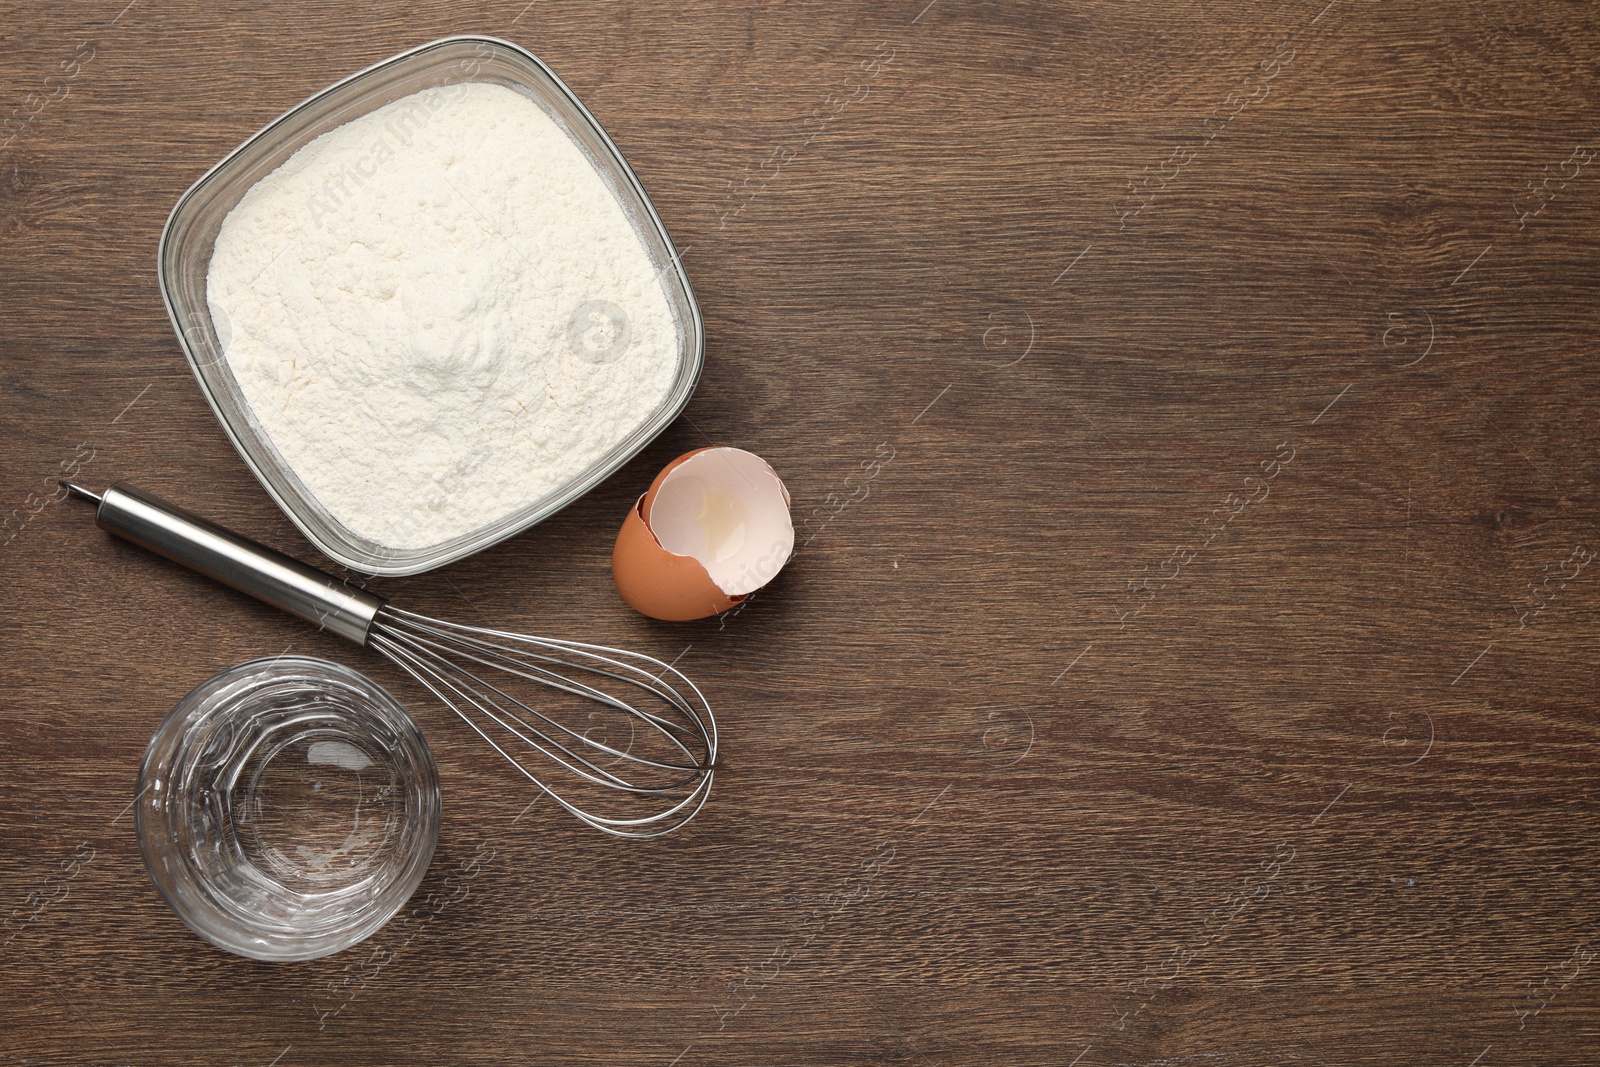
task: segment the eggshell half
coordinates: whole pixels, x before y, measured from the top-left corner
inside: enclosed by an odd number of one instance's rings
[[[787,490],[771,467],[751,453],[732,448],[704,448],[680,456],[661,471],[625,519],[613,550],[613,574],[619,592],[628,604],[647,616],[670,621],[693,620],[729,610],[772,579],[792,554],[794,537]]]

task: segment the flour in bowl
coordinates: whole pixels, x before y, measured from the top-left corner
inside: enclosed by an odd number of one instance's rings
[[[565,485],[645,423],[671,393],[679,363],[679,331],[656,265],[613,193],[574,140],[532,100],[502,85],[470,83],[421,91],[340,126],[309,143],[251,188],[221,224],[209,268],[206,297],[229,365],[257,422],[301,482],[342,525],[383,547],[410,550],[439,545],[501,520]]]

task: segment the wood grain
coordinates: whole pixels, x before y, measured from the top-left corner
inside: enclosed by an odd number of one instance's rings
[[[1297,3],[682,3],[150,4],[4,5],[0,114],[39,114],[0,139],[0,505],[14,516],[1,538],[0,1064],[1220,1064],[1570,1064],[1593,1061],[1600,1033],[1599,783],[1600,567],[1566,578],[1575,546],[1599,546],[1593,342],[1600,291],[1600,170],[1594,166],[1600,25],[1586,5]],[[463,31],[503,35],[535,50],[575,88],[630,158],[686,258],[707,321],[708,369],[684,418],[596,492],[520,537],[440,572],[372,584],[422,610],[676,655],[718,708],[727,764],[711,803],[685,834],[649,844],[609,842],[541,804],[455,721],[383,663],[100,534],[74,504],[37,504],[63,462],[89,453],[88,482],[125,477],[305,559],[324,564],[260,490],[217,426],[180,356],[154,283],[155,242],[170,205],[203,170],[273,116],[336,79],[413,44]],[[411,908],[363,946],[319,962],[274,966],[227,957],[186,932],[148,883],[126,811],[143,746],[175,700],[216,669],[288,648],[352,663],[413,708],[439,756],[447,801],[439,853]],[[630,615],[609,585],[609,543],[629,503],[667,459],[710,440],[757,451],[788,479],[807,543],[777,583],[727,619],[668,626]]]

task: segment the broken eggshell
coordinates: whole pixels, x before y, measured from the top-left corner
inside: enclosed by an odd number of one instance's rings
[[[727,611],[769,582],[792,556],[794,541],[789,494],[774,470],[758,456],[736,448],[710,447],[687,453],[666,466],[630,511],[620,531],[613,552],[613,574],[619,592],[628,604],[649,617],[671,621],[694,620]]]

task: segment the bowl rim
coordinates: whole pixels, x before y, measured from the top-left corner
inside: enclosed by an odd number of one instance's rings
[[[315,92],[261,127],[210,167],[179,196],[163,226],[155,253],[158,289],[178,343],[209,407],[237,452],[268,495],[314,547],[336,563],[365,575],[399,577],[423,573],[464,559],[519,534],[566,508],[626,465],[678,418],[694,394],[704,368],[705,332],[703,316],[680,253],[658,211],[630,164],[597,118],[560,76],[532,51],[507,39],[483,34],[460,34],[437,38],[382,59]],[[546,497],[532,513],[490,538],[463,536],[451,551],[387,549],[384,555],[354,553],[324,536],[277,483],[277,468],[292,474],[292,468],[259,456],[224,411],[185,331],[167,264],[176,229],[196,200],[217,181],[225,179],[239,157],[323,100],[350,85],[438,49],[461,44],[482,44],[505,49],[536,67],[598,137],[616,176],[631,190],[668,255],[662,271],[669,269],[684,297],[687,312],[679,345],[680,364],[666,403],[640,428],[644,431],[633,445],[610,461],[598,464]],[[209,320],[209,307],[200,308]],[[333,520],[346,533],[354,533]]]

